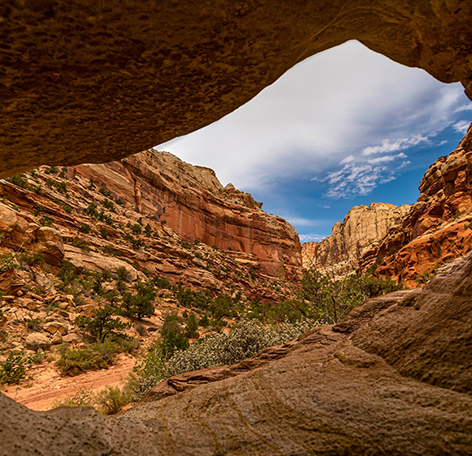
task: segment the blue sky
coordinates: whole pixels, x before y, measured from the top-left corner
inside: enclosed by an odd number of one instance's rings
[[[283,217],[294,225],[302,241],[319,240],[330,234],[334,223],[342,220],[352,206],[374,202],[399,204],[414,203],[419,195],[418,184],[425,171],[437,158],[450,152],[457,146],[472,119],[472,103],[468,101],[460,84],[441,84],[422,70],[403,67],[353,41],[305,60],[289,71],[245,105],[219,121],[198,131],[157,146],[157,150],[165,150],[173,153],[185,161],[214,169],[223,185],[231,182],[239,189],[252,193],[256,200],[264,202],[264,211]]]

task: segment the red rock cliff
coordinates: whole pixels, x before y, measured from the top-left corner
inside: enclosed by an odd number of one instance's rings
[[[149,150],[119,161],[103,165],[80,165],[73,168],[74,172],[102,183],[131,208],[156,221],[164,221],[182,238],[189,241],[198,240],[208,245],[214,245],[220,249],[253,254],[258,259],[262,273],[274,277],[286,274],[290,278],[298,278],[301,268],[301,248],[297,234],[292,226],[284,220],[266,213],[261,209],[262,204],[255,201],[250,194],[241,192],[229,184],[224,188],[212,169],[190,165],[169,153]]]

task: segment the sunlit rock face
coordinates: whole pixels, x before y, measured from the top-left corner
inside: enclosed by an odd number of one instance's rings
[[[338,454],[361,455],[370,454],[469,455],[472,444],[472,368],[470,342],[472,335],[472,311],[470,291],[472,284],[472,257],[468,255],[443,271],[424,289],[401,291],[369,300],[354,310],[346,320],[338,325],[315,328],[296,341],[270,348],[236,365],[217,367],[179,375],[163,382],[152,389],[145,402],[115,417],[105,418],[90,408],[73,408],[63,407],[46,412],[35,412],[0,394],[3,454],[126,455],[211,455]]]
[[[361,261],[364,269],[373,263],[377,257],[383,261],[378,268],[376,273],[392,276],[410,286],[416,286],[425,282],[436,270],[439,265],[468,253],[472,248],[472,186],[471,182],[472,170],[472,127],[457,147],[447,156],[441,157],[430,166],[419,184],[420,196],[400,225],[393,228],[377,247],[366,253]]]
[[[65,165],[116,160],[204,126],[220,118],[245,103],[301,60],[351,39],[357,39],[370,48],[406,65],[421,67],[443,82],[461,81],[470,94],[472,44],[470,34],[471,3],[458,0],[439,2],[432,0],[360,0],[348,2],[337,0],[294,2],[261,0],[243,3],[226,0],[219,2],[162,1],[146,2],[135,0],[119,3],[79,0],[72,3],[64,0],[4,2],[0,7],[0,103],[2,130],[0,137],[0,178],[47,163]]]
[[[336,223],[333,227],[331,235],[320,242],[311,242],[302,244],[303,265],[306,269],[313,267],[322,272],[338,276],[354,272],[359,268],[360,261],[366,253],[375,247],[387,234],[390,229],[401,225],[403,218],[409,211],[410,205],[395,206],[391,204],[373,203],[369,206],[355,206],[348,213],[342,222]]]
[[[301,248],[298,236],[293,227],[283,219],[264,212],[261,208],[262,204],[255,201],[250,194],[239,191],[231,185],[223,187],[212,169],[189,164],[169,153],[149,150],[119,161],[101,165],[88,164],[76,166],[72,170],[75,176],[81,176],[102,183],[126,204],[145,217],[154,221],[164,223],[185,241],[200,241],[208,245],[227,251],[235,257],[236,261],[253,263],[255,268],[263,274],[277,278],[299,279],[301,275]],[[252,260],[245,258],[238,258],[241,252],[249,255]]]

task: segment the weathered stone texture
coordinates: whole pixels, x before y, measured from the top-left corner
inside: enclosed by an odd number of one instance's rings
[[[81,0],[70,2],[65,0],[5,1],[0,6],[0,113],[2,128],[0,139],[0,178],[45,164],[69,165],[87,162],[104,162],[122,158],[210,124],[242,105],[296,64],[309,56],[354,39],[400,63],[422,68],[443,82],[461,81],[472,97],[472,79],[470,27],[472,2],[457,0],[441,1],[431,0],[378,0],[289,2],[272,0],[201,2],[164,0],[152,2],[137,0],[115,3]]]
[[[154,388],[145,402],[116,417],[105,419],[88,409],[79,410],[63,408],[44,413],[31,411],[1,395],[2,450],[6,455],[14,449],[18,454],[114,454],[119,455],[176,454],[180,455],[249,454],[351,454],[469,455],[472,444],[471,352],[472,322],[470,289],[472,285],[472,256],[468,255],[440,273],[423,289],[398,292],[368,301],[353,311],[347,320],[339,325],[317,328],[308,332],[298,341],[266,349],[258,355],[236,365],[203,370],[174,377]]]
[[[409,211],[410,205],[397,206],[389,204],[373,203],[369,206],[355,206],[348,212],[343,222],[339,222],[334,225],[331,235],[320,242],[311,242],[302,244],[303,264],[305,268],[314,267],[318,270],[339,275],[352,272],[358,269],[361,258],[378,243],[382,240],[390,229],[401,224],[403,218]]]

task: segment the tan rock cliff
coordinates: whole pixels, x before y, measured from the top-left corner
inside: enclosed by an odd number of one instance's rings
[[[391,228],[401,224],[403,218],[409,211],[409,205],[398,206],[380,203],[373,203],[369,206],[355,206],[348,213],[342,222],[336,223],[333,227],[331,235],[320,242],[302,243],[303,266],[306,268],[313,267],[321,271],[340,275],[351,272],[357,269],[364,254],[380,242]]]
[[[30,0],[2,3],[0,10],[0,35],[3,46],[0,50],[0,116],[2,120],[2,134],[0,138],[0,178],[45,164],[69,165],[87,162],[103,162],[120,159],[212,123],[245,103],[303,59],[353,39],[357,39],[371,49],[405,65],[422,68],[443,82],[461,81],[470,97],[472,80],[470,26],[472,5],[469,1],[405,0],[313,0],[302,2],[263,0],[248,3],[225,0],[217,2],[170,1],[146,2],[135,0],[113,4],[88,0]]]
[[[417,286],[419,278],[421,283],[428,279],[429,275],[434,273],[438,265],[459,257],[472,250],[472,171],[472,127],[456,149],[447,156],[439,158],[426,172],[419,185],[420,196],[400,225],[392,229],[376,248],[364,255],[362,265],[364,269],[373,263],[377,257],[384,261],[377,269],[378,274],[393,276],[396,280],[400,279],[411,286]],[[422,278],[422,274],[427,276]]]

